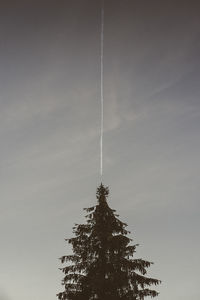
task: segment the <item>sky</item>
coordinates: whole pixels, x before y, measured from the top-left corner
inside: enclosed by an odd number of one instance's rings
[[[70,249],[64,239],[72,236],[72,226],[85,221],[83,208],[96,204],[96,189],[100,182],[100,37],[101,1],[93,0],[25,0],[1,0],[0,5],[0,204],[0,235],[1,239],[0,272],[0,300],[54,300],[58,292],[62,291],[61,280],[63,276],[59,269],[61,265],[58,258],[68,253]],[[199,300],[199,264],[200,192],[199,188],[200,176],[200,90],[199,86],[200,70],[200,37],[199,1],[190,0],[156,1],[110,0],[105,2],[104,67],[104,128],[103,151],[103,183],[110,188],[109,204],[120,215],[120,219],[127,223],[134,243],[139,243],[136,256],[153,261],[154,265],[149,270],[148,275],[159,279],[163,282],[157,289],[160,293],[157,300]]]

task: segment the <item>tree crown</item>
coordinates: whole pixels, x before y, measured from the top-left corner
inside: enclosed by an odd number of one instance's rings
[[[109,189],[102,184],[97,189],[96,196],[98,201],[97,205],[85,209],[88,213],[86,216],[87,224],[76,224],[73,229],[75,237],[66,240],[72,245],[73,255],[61,256],[61,263],[67,262],[69,264],[60,270],[64,271],[65,276],[62,282],[65,288],[64,292],[58,294],[59,300],[91,300],[95,299],[104,300],[141,300],[148,296],[154,297],[158,295],[156,291],[149,288],[152,285],[156,285],[161,282],[156,279],[145,277],[146,269],[153,263],[140,259],[133,259],[137,245],[131,245],[131,239],[126,236],[130,232],[126,230],[127,224],[119,220],[118,216],[113,209],[110,208],[107,202],[107,198],[109,194]]]

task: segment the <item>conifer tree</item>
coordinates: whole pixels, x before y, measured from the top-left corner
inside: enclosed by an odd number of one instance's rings
[[[75,237],[66,240],[72,245],[73,255],[61,256],[61,263],[66,263],[65,267],[61,268],[65,276],[62,282],[65,290],[57,295],[59,300],[128,300],[141,300],[148,296],[154,297],[159,294],[154,290],[150,289],[150,285],[158,285],[160,280],[146,277],[146,269],[153,263],[140,259],[133,259],[137,245],[131,245],[131,239],[126,236],[131,232],[126,230],[127,224],[120,221],[114,210],[110,208],[107,202],[107,197],[110,191],[101,184],[98,188],[96,196],[98,201],[97,205],[86,209],[87,215],[86,214],[87,224],[76,224],[73,229]]]

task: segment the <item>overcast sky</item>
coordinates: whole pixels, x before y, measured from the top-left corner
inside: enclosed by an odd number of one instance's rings
[[[39,0],[1,0],[0,5],[0,152],[0,237],[1,241],[0,270],[0,300],[53,300],[62,289],[59,257],[68,253],[69,249],[63,238],[71,237],[73,224],[85,221],[83,208],[96,204],[96,188],[100,182],[99,169],[100,95],[100,0]],[[200,71],[200,34],[199,1],[169,0],[150,1],[110,0],[105,3],[104,85],[105,91],[104,118],[104,184],[110,187],[109,205],[119,213],[121,220],[127,223],[134,242],[141,244],[137,249],[137,256],[155,262],[148,275],[162,280],[162,285],[158,287],[160,300],[200,300],[199,273],[200,184],[200,89],[199,85]]]

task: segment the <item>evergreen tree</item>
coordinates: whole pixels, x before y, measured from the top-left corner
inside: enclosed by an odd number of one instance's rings
[[[107,197],[109,193],[108,188],[101,184],[97,190],[97,198],[98,202],[96,206],[85,209],[88,214],[86,216],[87,220],[87,224],[76,224],[74,228],[75,237],[66,240],[72,245],[73,255],[61,256],[61,263],[67,263],[65,267],[61,268],[65,275],[62,283],[65,287],[64,292],[59,293],[57,296],[59,300],[91,300],[95,299],[102,300],[140,300],[147,296],[155,297],[159,294],[154,290],[149,289],[151,285],[157,285],[161,282],[156,279],[145,277],[146,269],[153,263],[140,259],[132,259],[137,245],[130,245],[131,239],[126,236],[130,233],[126,229],[127,225],[119,220],[117,215],[114,210],[109,207],[107,203]]]

